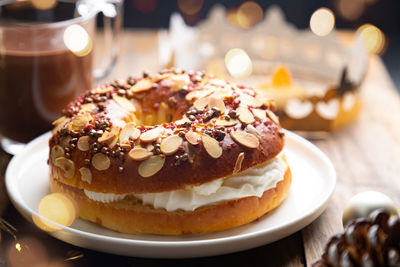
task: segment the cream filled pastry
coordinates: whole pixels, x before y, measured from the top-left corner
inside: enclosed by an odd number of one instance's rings
[[[68,106],[63,117],[57,120],[49,143],[50,187],[52,192],[62,192],[71,196],[78,204],[80,217],[117,231],[134,234],[147,233],[170,235],[189,233],[200,233],[224,230],[251,222],[277,207],[287,196],[291,182],[291,174],[283,153],[284,134],[274,113],[272,102],[261,102],[253,89],[198,72],[187,72],[180,70],[167,70],[151,76],[146,73],[141,77],[115,81],[90,90]]]

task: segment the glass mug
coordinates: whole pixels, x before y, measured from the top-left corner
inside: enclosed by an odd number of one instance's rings
[[[0,2],[0,135],[2,148],[9,153],[16,154],[22,148],[23,144],[51,128],[51,122],[59,117],[63,108],[72,100],[87,90],[91,88],[93,78],[98,79],[108,74],[116,63],[119,49],[118,37],[122,21],[122,8],[123,0],[95,0],[73,1],[69,0],[59,1],[40,0],[24,1],[5,1]],[[96,31],[96,17],[101,12],[104,16],[104,40],[107,54],[97,69],[93,67],[93,53]]]

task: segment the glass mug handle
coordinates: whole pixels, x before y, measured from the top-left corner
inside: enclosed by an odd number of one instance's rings
[[[115,65],[117,61],[119,54],[120,47],[119,42],[119,37],[122,21],[122,12],[123,0],[82,0],[78,2],[78,12],[81,14],[87,13],[89,9],[95,10],[97,14],[102,13],[103,15],[103,25],[104,47],[104,51],[108,51],[110,53],[106,56],[103,56],[102,60],[97,68],[93,69],[93,75],[96,81],[98,81],[102,78],[106,76],[111,72]]]

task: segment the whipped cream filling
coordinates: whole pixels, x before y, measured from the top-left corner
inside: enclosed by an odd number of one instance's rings
[[[155,208],[163,208],[170,212],[180,209],[186,211],[193,211],[200,207],[219,203],[241,198],[253,196],[261,197],[266,190],[276,187],[277,183],[283,179],[287,168],[287,164],[283,159],[283,155],[280,154],[268,163],[260,167],[248,169],[240,173],[215,180],[201,185],[173,191],[155,193],[135,194],[120,194],[100,193],[84,190],[87,197],[93,200],[108,203],[121,200],[128,195],[134,196],[143,202],[143,204],[151,205]]]

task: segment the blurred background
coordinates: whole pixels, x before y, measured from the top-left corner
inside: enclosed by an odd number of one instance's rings
[[[277,1],[261,0],[250,1],[240,0],[162,0],[125,0],[124,7],[124,26],[128,28],[168,28],[171,14],[178,11],[181,14],[188,25],[195,25],[205,19],[213,6],[219,4],[225,6],[228,10],[228,19],[235,25],[234,13],[239,12],[250,13],[253,20],[247,25],[236,25],[239,27],[246,27],[255,24],[263,18],[263,12],[268,9],[271,5],[278,5],[283,11],[288,21],[301,29],[309,28],[310,23],[310,18],[315,10],[321,7],[326,7],[333,11],[335,18],[335,26],[337,29],[352,30],[362,29],[362,25],[371,24],[382,31],[384,38],[378,48],[374,51],[370,51],[381,55],[388,70],[398,89],[400,84],[400,43],[400,1],[396,0],[315,0],[311,1],[281,0]]]

